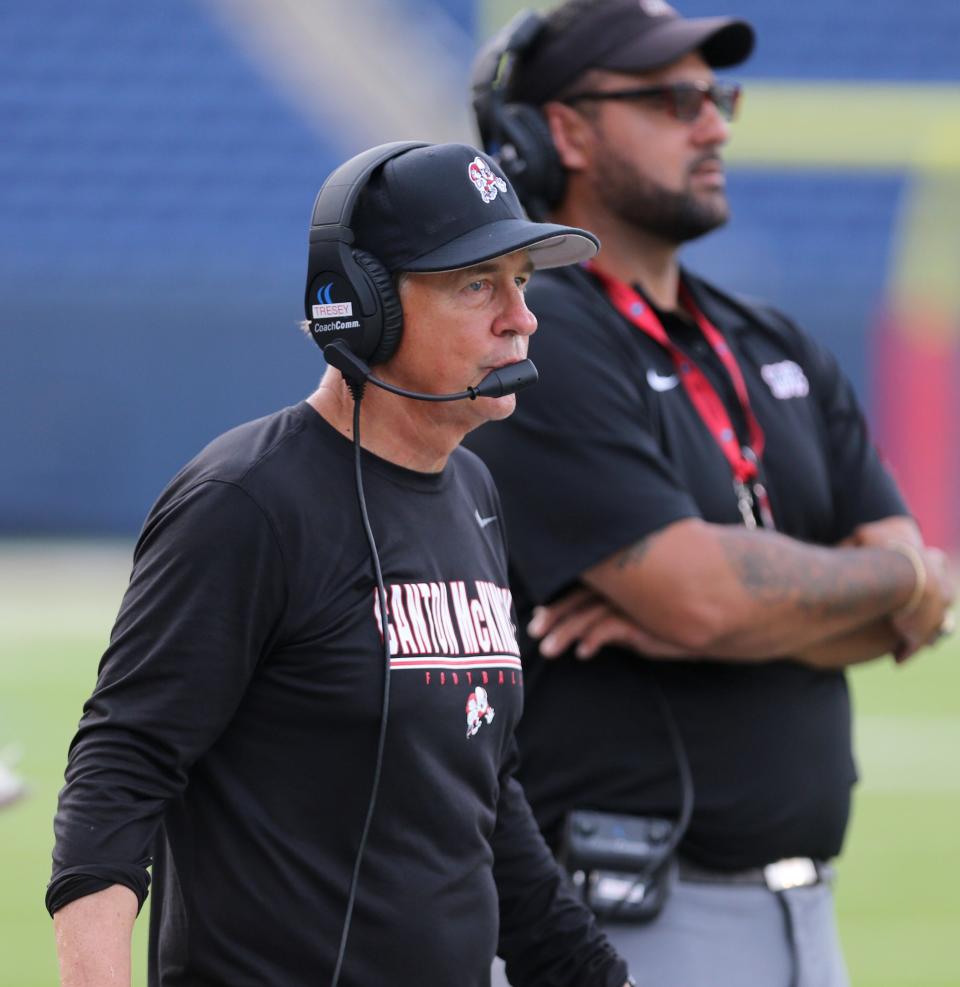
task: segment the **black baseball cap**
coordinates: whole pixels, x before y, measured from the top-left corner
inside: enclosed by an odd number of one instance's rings
[[[543,29],[518,64],[511,80],[508,97],[514,101],[539,105],[552,99],[587,69],[597,69],[635,73],[652,71],[670,64],[690,52],[698,51],[709,65],[716,68],[729,67],[744,62],[754,49],[755,33],[749,22],[731,17],[684,18],[664,0],[596,0],[579,3],[575,0],[562,6],[546,17]]]
[[[442,272],[468,267],[525,248],[535,268],[550,268],[576,263],[596,255],[600,242],[589,231],[555,224],[533,222],[527,217],[515,193],[497,164],[486,154],[467,144],[452,143],[417,147],[388,160],[370,179],[359,197],[351,223],[356,245],[376,256],[390,272]]]

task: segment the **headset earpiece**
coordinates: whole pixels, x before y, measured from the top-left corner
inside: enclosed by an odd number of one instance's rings
[[[473,79],[474,106],[480,137],[487,152],[497,160],[532,218],[543,219],[546,213],[560,202],[564,191],[566,176],[547,123],[541,111],[533,105],[507,101],[509,89],[516,65],[537,41],[544,24],[542,16],[530,11],[522,11],[485,46],[475,61]]]
[[[380,304],[380,337],[373,351],[368,356],[361,352],[357,354],[370,365],[386,362],[395,352],[401,339],[403,327],[403,318],[401,302],[392,277],[389,272],[375,256],[363,250],[355,249],[353,255],[356,262],[370,280]]]
[[[311,335],[320,348],[336,340],[343,340],[353,353],[369,364],[382,363],[394,353],[400,341],[403,325],[401,305],[390,274],[374,255],[353,247],[354,236],[351,224],[356,201],[374,172],[392,158],[416,148],[426,146],[425,142],[395,142],[370,149],[341,165],[325,181],[316,198],[309,237],[309,254],[305,301],[305,312]]]
[[[499,162],[527,210],[534,218],[541,219],[562,199],[566,177],[547,122],[541,111],[534,106],[518,103],[505,103],[497,112],[497,119],[501,132]]]

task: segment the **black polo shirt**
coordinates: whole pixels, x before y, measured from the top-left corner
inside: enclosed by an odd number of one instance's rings
[[[608,649],[590,663],[569,656],[544,664],[531,642],[523,642],[527,695],[520,731],[522,781],[547,838],[554,841],[564,813],[573,807],[677,815],[680,799],[677,765],[649,682],[656,675],[678,722],[692,765],[696,803],[684,850],[705,864],[726,868],[753,866],[796,854],[828,858],[840,851],[855,774],[851,751],[849,699],[843,673],[816,671],[788,660],[748,664],[714,660],[673,664],[648,662],[631,653]],[[724,524],[742,524],[727,461],[678,382],[669,353],[614,311],[599,283],[580,267],[537,274],[527,298],[541,325],[530,347],[542,380],[521,398],[511,419],[481,428],[467,443],[487,461],[501,492],[511,548],[511,583],[523,625],[533,604],[555,598],[577,582],[581,572],[653,532],[688,516]],[[698,306],[725,336],[744,374],[752,407],[766,435],[763,470],[779,531],[803,541],[833,545],[859,524],[907,511],[892,481],[878,459],[853,390],[829,354],[775,311],[732,298],[689,274],[683,276]],[[669,318],[666,329],[717,386],[741,435],[745,424],[725,373],[695,327]]]

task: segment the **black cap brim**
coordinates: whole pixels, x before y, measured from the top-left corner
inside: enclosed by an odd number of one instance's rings
[[[750,23],[733,18],[715,17],[694,19],[671,18],[633,38],[626,45],[614,49],[596,62],[595,67],[624,72],[643,72],[653,70],[669,64],[688,53],[698,50],[710,67],[723,68],[739,64],[748,58],[754,47],[755,35]]]
[[[599,248],[599,240],[590,232],[577,228],[518,219],[503,219],[476,228],[434,250],[401,265],[401,271],[416,273],[433,273],[464,269],[526,248],[535,269],[543,269],[563,266],[584,261],[596,255]]]

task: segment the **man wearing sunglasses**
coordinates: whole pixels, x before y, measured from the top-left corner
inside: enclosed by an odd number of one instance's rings
[[[732,18],[685,19],[661,0],[570,0],[548,15],[517,17],[477,58],[473,88],[480,132],[531,210],[599,235],[601,252],[588,264],[546,274],[526,295],[543,329],[530,348],[542,382],[510,420],[482,427],[468,444],[486,460],[500,489],[511,548],[511,588],[529,635],[523,643],[527,690],[520,730],[521,777],[544,834],[599,915],[618,950],[657,987],[843,987],[847,980],[834,922],[829,863],[841,850],[855,777],[845,666],[889,653],[901,662],[952,629],[951,586],[942,553],[927,547],[869,438],[857,400],[833,357],[776,310],[732,295],[680,266],[678,248],[724,224],[729,216],[722,157],[740,88],[713,75],[748,58],[755,37],[749,24]]]

